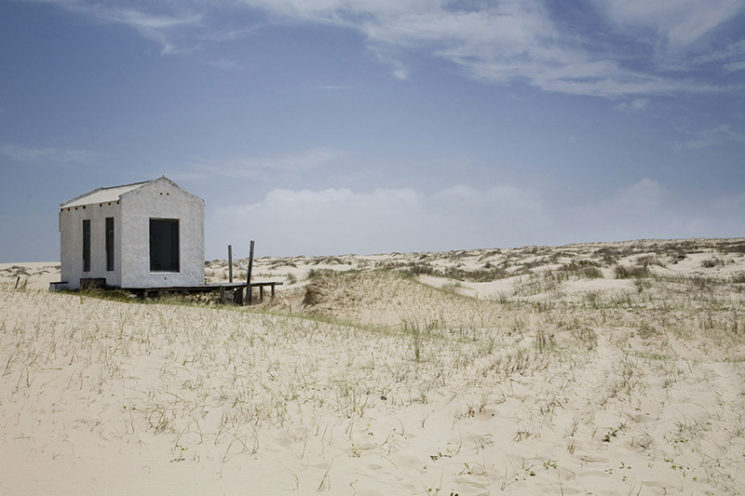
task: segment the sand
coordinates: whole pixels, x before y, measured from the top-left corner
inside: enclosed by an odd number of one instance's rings
[[[256,278],[285,281],[276,298],[249,308],[171,298],[147,301],[45,291],[58,274],[56,264],[2,264],[0,275],[0,494],[300,494],[389,495],[591,494],[596,495],[744,494],[745,482],[745,240],[652,241],[618,243],[367,256],[264,258],[256,260]],[[207,263],[206,274],[213,281],[228,277],[224,260]],[[617,279],[618,265],[636,271],[637,277]]]

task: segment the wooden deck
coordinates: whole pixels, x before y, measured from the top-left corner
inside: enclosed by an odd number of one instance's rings
[[[158,287],[138,288],[134,287],[122,288],[123,289],[135,293],[142,299],[150,297],[157,297],[164,293],[187,294],[193,294],[219,292],[221,302],[232,300],[235,304],[243,305],[245,300],[250,305],[253,299],[249,296],[244,298],[245,289],[250,285],[245,282],[220,282],[194,286],[180,286]],[[267,282],[250,282],[251,293],[255,287],[259,287],[259,302],[264,301],[264,288],[269,286],[271,298],[275,297],[275,287],[283,284],[283,282],[273,281]]]

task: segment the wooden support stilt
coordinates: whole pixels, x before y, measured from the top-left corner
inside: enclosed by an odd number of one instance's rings
[[[233,272],[232,251],[232,245],[228,245],[228,262],[229,282],[232,283],[233,281]]]
[[[250,240],[250,244],[249,259],[247,272],[246,303],[247,305],[251,305],[252,301],[251,275],[252,271],[254,249],[254,240]]]
[[[274,299],[275,295],[275,284],[271,284],[271,298]]]
[[[260,302],[263,302],[264,296],[264,286],[262,285],[263,286],[259,286],[259,290],[260,294],[259,296],[260,298]]]

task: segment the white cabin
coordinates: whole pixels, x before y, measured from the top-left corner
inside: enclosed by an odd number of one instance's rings
[[[61,288],[75,289],[88,286],[100,286],[126,288],[152,288],[198,286],[204,284],[204,201],[163,176],[153,180],[114,187],[100,188],[60,204],[59,227],[61,243]]]

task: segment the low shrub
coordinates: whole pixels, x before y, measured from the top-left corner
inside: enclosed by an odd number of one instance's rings
[[[722,266],[725,265],[725,261],[723,259],[716,257],[712,257],[714,258],[704,260],[701,262],[701,266],[705,268],[711,268],[722,265]]]
[[[614,268],[615,279],[645,278],[650,276],[650,272],[648,266],[638,266],[640,265],[632,266],[626,266],[618,264]]]

